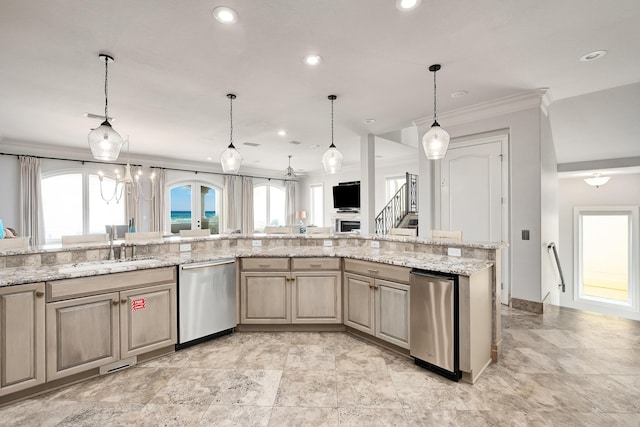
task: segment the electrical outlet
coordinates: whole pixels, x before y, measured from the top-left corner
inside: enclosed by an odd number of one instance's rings
[[[253,240],[252,242],[252,246],[255,247],[261,247],[262,245],[262,241],[260,240]]]
[[[530,231],[528,230],[522,230],[522,240],[529,240],[530,238]]]
[[[371,241],[371,248],[378,249],[380,248],[380,242],[378,241]]]
[[[191,244],[180,244],[180,248],[179,246],[180,252],[192,251],[191,250]]]
[[[448,248],[448,251],[447,249],[448,256],[455,256],[460,257],[462,254],[462,249],[460,248]]]
[[[324,247],[332,247],[333,245],[333,241],[331,240],[324,240]]]

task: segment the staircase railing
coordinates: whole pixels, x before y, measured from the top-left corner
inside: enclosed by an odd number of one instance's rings
[[[409,213],[413,213],[417,212],[418,200],[417,175],[406,173],[406,181],[389,201],[381,211],[375,218],[376,234],[386,235],[391,228],[397,227],[405,216]]]

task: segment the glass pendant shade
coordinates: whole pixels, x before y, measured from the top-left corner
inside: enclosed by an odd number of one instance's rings
[[[443,129],[440,126],[437,122],[434,122],[432,126],[427,133],[423,136],[422,141],[423,148],[427,158],[432,160],[443,159],[445,156],[449,145],[450,137],[448,133]]]
[[[114,161],[118,158],[123,142],[122,137],[115,131],[106,119],[100,126],[90,131],[88,135],[88,140],[91,150],[93,158],[97,160],[108,161]]]
[[[334,144],[332,143],[329,148],[324,154],[322,160],[324,167],[325,171],[330,174],[338,173],[341,169],[343,160],[343,156],[340,151],[336,148]]]
[[[220,156],[220,162],[224,173],[235,174],[239,172],[242,161],[242,157],[239,151],[235,148],[232,143],[224,150]]]

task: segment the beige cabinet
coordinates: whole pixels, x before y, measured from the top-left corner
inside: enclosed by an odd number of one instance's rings
[[[339,258],[247,258],[242,260],[241,285],[241,323],[250,324],[287,324],[292,323],[329,324],[342,322],[342,285]]]
[[[409,314],[410,288],[408,284],[410,270],[407,268],[354,260],[345,260],[344,313],[345,319],[344,324],[348,326],[374,336],[403,348],[409,349]]]
[[[0,396],[7,395],[45,382],[45,313],[44,283],[31,284],[6,287],[0,288]]]
[[[170,346],[176,342],[177,334],[176,268],[163,268],[76,279],[47,282],[47,295],[50,302],[46,304],[47,370],[47,382],[113,363],[126,358]],[[87,293],[88,287],[93,292],[102,292],[95,295],[75,297]]]

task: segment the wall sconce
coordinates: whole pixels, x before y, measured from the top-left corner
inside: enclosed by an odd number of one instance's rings
[[[610,177],[606,176],[601,176],[601,174],[599,173],[594,173],[592,177],[584,179],[585,183],[586,183],[591,186],[595,186],[597,188],[602,185],[606,184],[609,181]]]

